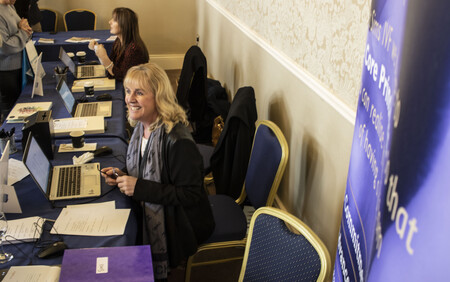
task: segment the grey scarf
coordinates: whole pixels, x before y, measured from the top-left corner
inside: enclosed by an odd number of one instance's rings
[[[141,146],[144,133],[144,128],[142,124],[138,123],[135,128],[128,147],[127,158],[127,166],[128,174],[132,176],[161,183],[162,163],[161,149],[164,133],[164,126],[160,126],[151,132],[146,148],[145,152],[141,152]],[[163,279],[167,278],[168,264],[167,245],[166,241],[164,221],[164,206],[147,202],[143,202],[146,224],[146,229],[151,247],[153,261],[154,273],[156,279]],[[140,156],[143,154],[144,161],[140,162]],[[141,164],[144,167],[140,168]]]

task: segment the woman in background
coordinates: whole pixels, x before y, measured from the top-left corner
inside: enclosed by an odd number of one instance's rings
[[[2,123],[14,105],[21,92],[22,78],[22,52],[27,42],[31,36],[32,30],[26,19],[21,19],[16,12],[14,6],[15,0],[0,0],[0,36],[2,39],[2,44],[0,47],[0,121]]]
[[[175,267],[182,261],[196,252],[198,245],[207,240],[215,228],[214,220],[208,199],[203,184],[203,160],[188,128],[188,122],[185,112],[177,102],[175,94],[165,71],[155,64],[150,63],[130,68],[124,80],[125,98],[128,109],[128,118],[131,125],[135,126],[127,151],[126,172],[110,167],[102,169],[102,175],[108,185],[117,185],[122,193],[141,203],[143,211],[143,243],[151,245],[155,279],[167,279],[168,266]]]
[[[110,32],[118,37],[114,42],[110,56],[109,57],[103,45],[99,44],[95,41],[91,41],[89,45],[89,49],[94,50],[102,65],[104,65],[109,74],[110,77],[114,77],[117,80],[122,81],[125,76],[127,71],[130,67],[149,62],[149,53],[144,43],[139,34],[138,19],[136,15],[130,8],[115,8],[112,14],[112,18],[109,22],[110,26]]]
[[[18,14],[21,18],[25,18],[27,19],[30,26],[34,32],[42,32],[41,22],[42,18],[42,16],[37,2],[40,0],[16,0],[16,2],[14,5]]]

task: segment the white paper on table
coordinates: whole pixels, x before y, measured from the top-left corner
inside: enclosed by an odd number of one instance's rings
[[[88,37],[72,37],[66,40],[65,41],[65,42],[76,43],[88,43],[92,40],[99,41],[99,39],[92,38]]]
[[[83,129],[87,127],[87,120],[85,119],[57,119],[53,121],[54,130],[66,130],[76,128]]]
[[[30,265],[26,266],[11,266],[6,275],[1,282],[14,282],[18,281],[39,282],[58,282],[60,277],[61,267],[59,266],[35,265]]]
[[[115,201],[110,201],[106,202],[96,203],[87,204],[71,205],[67,205],[66,208],[75,208],[90,209],[101,210],[107,212],[112,211],[110,210],[115,210]]]
[[[22,212],[21,208],[17,195],[13,186],[6,185],[2,185],[2,189],[5,196],[4,197],[6,201],[3,204],[3,212],[8,213],[17,213],[21,214]]]
[[[60,144],[58,152],[68,152],[87,151],[95,151],[97,146],[97,143],[85,143],[83,147],[79,148],[73,148],[73,146],[70,142],[69,144]]]
[[[94,213],[92,209],[74,208],[64,208],[61,212],[54,224],[54,227],[51,232],[53,234],[61,234],[87,236],[104,236],[123,235],[128,218],[130,213],[130,209],[106,210],[107,209],[98,210]]]
[[[42,226],[44,222],[43,218],[36,216],[34,217],[30,217],[13,220],[8,220],[8,228],[6,234],[4,243],[7,244],[11,242],[30,241],[34,241],[38,239],[41,235],[42,231]]]
[[[8,166],[8,180],[7,184],[9,185],[13,185],[24,178],[29,175],[29,171],[28,170],[23,163],[24,162],[14,159],[9,159]]]

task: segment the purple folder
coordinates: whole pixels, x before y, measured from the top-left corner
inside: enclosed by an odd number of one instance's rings
[[[154,281],[151,253],[149,244],[141,246],[131,246],[115,247],[95,248],[73,249],[65,249],[61,267],[60,281]]]

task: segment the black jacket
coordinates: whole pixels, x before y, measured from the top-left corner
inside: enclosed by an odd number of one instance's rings
[[[172,267],[177,266],[182,260],[195,253],[199,244],[208,239],[214,230],[215,224],[211,209],[203,184],[203,163],[202,158],[187,128],[178,123],[169,133],[164,135],[162,152],[163,164],[161,177],[162,183],[142,179],[138,179],[133,196],[134,200],[164,205],[166,233],[169,257],[169,262]],[[149,244],[145,240],[149,237],[143,236],[143,244]]]
[[[252,87],[241,87],[237,92],[233,100],[224,124],[224,128],[219,138],[218,142],[210,159],[211,167],[217,194],[225,194],[237,199],[240,195],[245,178],[253,141],[255,130],[255,123],[257,119],[257,111],[255,101],[255,95]]]

